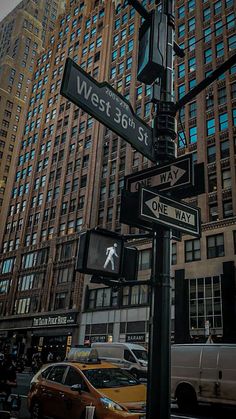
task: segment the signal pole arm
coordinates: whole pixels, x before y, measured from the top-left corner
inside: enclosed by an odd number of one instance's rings
[[[134,7],[139,14],[146,20],[148,20],[150,16],[150,14],[142,5],[138,0],[128,0],[128,4],[129,4]]]
[[[180,110],[182,107],[188,103],[200,93],[213,82],[220,76],[223,74],[235,64],[236,64],[236,53],[233,55],[226,61],[216,69],[207,77],[191,90],[177,102],[175,106],[176,110],[176,112]]]

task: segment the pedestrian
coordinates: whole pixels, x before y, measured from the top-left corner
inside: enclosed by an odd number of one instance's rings
[[[53,358],[54,358],[52,353],[50,350],[47,357],[47,362],[50,362],[48,363],[53,362]]]
[[[16,370],[15,365],[14,365],[10,356],[6,357],[2,354],[0,356],[0,392],[6,393],[6,400],[7,400],[11,393],[11,391],[12,387],[16,387],[17,384],[16,379]]]

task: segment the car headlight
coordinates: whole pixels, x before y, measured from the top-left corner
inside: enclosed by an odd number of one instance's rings
[[[101,397],[103,398],[100,398],[100,400],[105,408],[112,410],[116,410],[120,411],[124,410],[121,406],[110,399],[105,397]]]

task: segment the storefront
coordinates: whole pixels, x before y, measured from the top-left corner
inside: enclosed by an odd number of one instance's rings
[[[50,314],[32,317],[19,318],[3,319],[0,323],[0,348],[5,352],[17,357],[24,355],[26,355],[29,365],[31,365],[32,357],[34,353],[40,353],[43,362],[47,361],[47,356],[49,352],[52,352],[54,360],[64,359],[72,344],[78,341],[78,334],[79,330],[77,320],[78,312],[70,312],[65,314]]]
[[[33,353],[39,352],[41,356],[42,361],[46,363],[49,352],[53,354],[53,361],[66,359],[65,358],[70,349],[72,342],[72,337],[76,330],[74,329],[77,325],[76,321],[77,315],[76,313],[69,313],[69,314],[46,316],[34,317],[32,320],[32,329],[31,346],[28,350],[27,357],[32,357]]]

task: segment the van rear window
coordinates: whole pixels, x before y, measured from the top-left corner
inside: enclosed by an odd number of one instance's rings
[[[109,388],[122,387],[133,386],[141,383],[135,379],[131,374],[118,368],[102,368],[100,369],[95,369],[83,370],[83,372],[86,377],[95,388]]]

